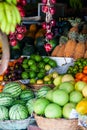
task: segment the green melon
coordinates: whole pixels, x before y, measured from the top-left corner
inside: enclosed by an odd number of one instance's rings
[[[8,107],[11,106],[14,100],[10,94],[9,93],[5,93],[3,92],[1,93],[0,94],[0,106],[3,106],[1,105],[6,106]]]
[[[3,92],[10,93],[13,98],[14,96],[14,98],[19,96],[21,92],[22,91],[21,86],[18,82],[11,82],[7,83],[4,87]]]
[[[48,86],[43,86],[43,87],[39,89],[36,93],[36,97],[38,98],[45,97],[48,91],[50,91],[52,89]]]
[[[34,92],[31,90],[23,90],[20,95],[20,99],[26,101],[31,99],[34,98]]]
[[[0,106],[0,120],[5,120],[9,119],[9,115],[8,108],[7,108],[4,106]]]
[[[10,119],[15,120],[20,120],[28,118],[29,114],[28,113],[27,107],[20,104],[16,104],[12,106],[9,110],[9,115]]]

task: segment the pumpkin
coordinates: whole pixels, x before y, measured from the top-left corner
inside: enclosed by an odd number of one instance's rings
[[[76,46],[74,55],[73,56],[74,59],[83,58],[85,53],[85,36],[81,34],[79,34],[78,38],[78,42]]]
[[[87,114],[87,99],[85,97],[85,99],[80,101],[76,106],[76,111],[80,114],[85,115],[83,114]]]

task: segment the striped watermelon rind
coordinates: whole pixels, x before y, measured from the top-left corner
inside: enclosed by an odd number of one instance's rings
[[[34,98],[34,92],[31,90],[23,90],[20,95],[20,99],[26,101],[31,99]]]
[[[18,82],[10,82],[6,84],[5,85],[3,91],[3,92],[10,93],[13,98],[14,96],[14,98],[19,96],[21,92],[22,91],[21,86]]]
[[[50,91],[52,89],[48,86],[43,86],[43,87],[39,89],[36,93],[36,97],[38,98],[45,97],[48,91]]]
[[[4,106],[0,106],[0,120],[8,120],[9,118],[9,113],[8,108]]]
[[[0,94],[0,106],[3,106],[1,105],[6,106],[8,107],[11,106],[14,100],[10,94],[9,93],[5,93],[3,92],[1,93]]]
[[[9,110],[9,116],[11,120],[19,120],[28,118],[28,116],[29,114],[27,109],[26,106],[24,106],[20,104],[16,104],[12,106]]]

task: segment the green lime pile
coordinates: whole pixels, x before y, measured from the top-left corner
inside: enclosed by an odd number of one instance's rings
[[[43,57],[37,54],[35,55],[36,54],[32,54],[29,58],[25,57],[22,63],[23,73],[22,71],[21,78],[24,79],[33,79],[31,80],[33,84],[34,82],[35,84],[36,79],[40,79],[44,78],[44,77],[49,70],[55,67],[57,67],[57,65],[56,61],[52,59],[49,57]]]
[[[68,74],[72,74],[74,77],[76,73],[81,72],[83,71],[83,67],[86,66],[87,66],[87,58],[81,58],[77,59],[74,63],[74,65],[69,67],[67,71]]]

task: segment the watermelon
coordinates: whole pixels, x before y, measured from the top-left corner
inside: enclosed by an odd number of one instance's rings
[[[4,106],[0,106],[0,120],[6,120],[10,117],[9,116],[8,108]]]
[[[9,93],[5,93],[3,92],[1,93],[0,94],[0,106],[3,106],[1,105],[6,106],[8,107],[11,106],[14,100],[10,94]]]
[[[28,100],[26,104],[28,111],[30,115],[33,113],[34,109],[34,104],[36,100],[35,98]]]
[[[34,98],[34,92],[31,90],[23,90],[20,95],[20,99],[26,101],[31,99]]]
[[[28,112],[27,107],[20,104],[16,104],[14,105],[11,107],[10,107],[9,111],[9,115],[10,119],[15,120],[19,120],[28,118],[28,114],[29,116]]]
[[[36,97],[38,98],[45,97],[48,91],[50,91],[52,89],[48,86],[43,86],[43,87],[39,89],[36,93]]]
[[[26,105],[25,101],[18,99],[14,101],[12,105],[19,104],[26,106],[24,105]]]
[[[3,91],[3,92],[10,93],[13,98],[14,96],[14,98],[19,96],[21,92],[22,91],[21,86],[18,82],[10,82],[6,84],[5,85]]]

